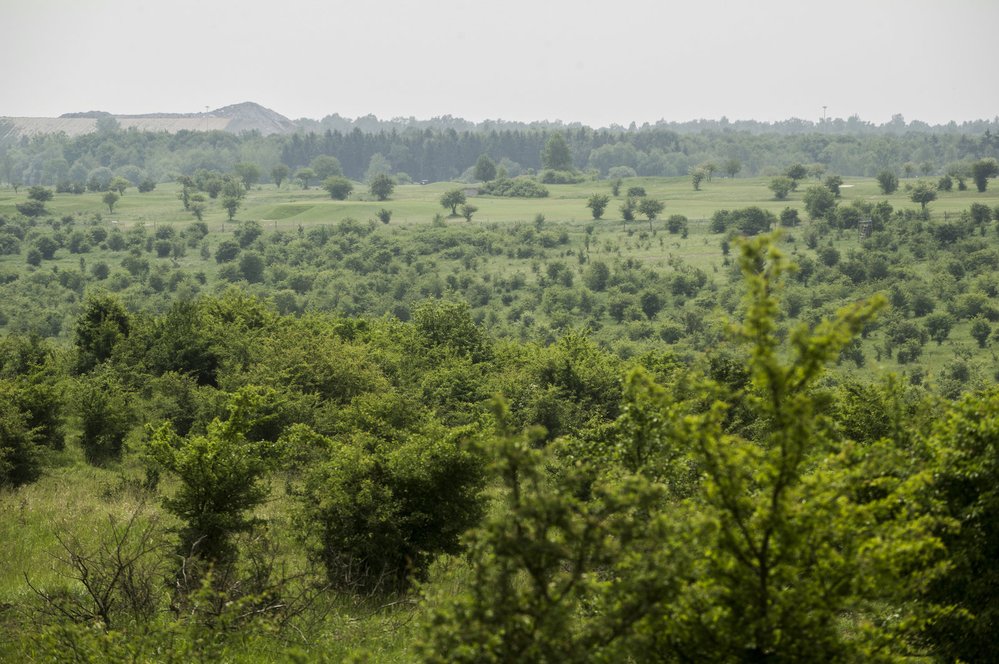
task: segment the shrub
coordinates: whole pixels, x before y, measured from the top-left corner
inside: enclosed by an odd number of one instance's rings
[[[74,405],[81,424],[80,443],[87,461],[95,465],[101,465],[120,458],[131,423],[130,400],[119,380],[108,369],[100,368],[93,373],[80,378],[76,386],[74,397]]]
[[[353,189],[353,184],[346,178],[338,176],[332,176],[327,178],[323,181],[322,186],[330,195],[333,200],[346,200]]]
[[[549,184],[574,184],[582,182],[586,180],[585,176],[579,173],[572,171],[563,170],[545,169],[539,174],[539,178],[542,183]]]
[[[482,460],[468,448],[472,437],[471,428],[446,428],[438,424],[428,424],[388,437],[356,432],[342,441],[323,438],[303,428],[297,429],[289,444],[297,449],[323,447],[326,460],[311,466],[300,499],[299,528],[313,557],[323,563],[330,583],[340,589],[370,593],[403,590],[415,579],[422,579],[434,557],[441,553],[457,553],[460,549],[459,537],[480,519],[484,506],[480,491],[485,480]],[[365,418],[375,417],[380,423],[396,418],[392,411],[400,408],[411,413],[413,405],[383,394],[355,402]]]
[[[229,418],[225,421],[216,419],[208,426],[206,434],[180,439],[169,424],[163,425],[152,434],[149,451],[160,466],[178,477],[180,486],[175,495],[165,501],[165,508],[185,522],[181,532],[180,553],[187,556],[193,551],[199,557],[213,563],[231,562],[237,554],[230,538],[237,533],[249,530],[255,521],[247,513],[263,501],[268,493],[261,483],[266,472],[280,457],[279,448],[271,442],[250,442],[247,436],[263,403],[263,397],[250,388],[244,388],[233,396],[229,405]]]
[[[549,196],[549,190],[538,182],[528,177],[519,177],[517,178],[498,178],[482,186],[483,192],[494,196],[528,198],[544,198]]]
[[[687,228],[688,220],[684,215],[671,215],[666,222],[668,232],[671,234],[679,234]]]
[[[240,244],[232,240],[225,240],[217,247],[215,254],[215,259],[217,263],[224,263],[233,261],[237,257],[241,250]]]
[[[10,381],[0,381],[0,488],[20,485],[34,480],[39,475],[40,465],[36,443],[36,431],[31,427],[26,414],[17,407],[16,402],[19,398],[16,387]]]

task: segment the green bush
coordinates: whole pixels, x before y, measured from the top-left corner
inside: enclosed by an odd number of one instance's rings
[[[585,176],[579,173],[573,171],[563,170],[545,169],[539,174],[539,178],[542,183],[549,184],[574,184],[582,182],[586,180]]]
[[[16,404],[20,396],[15,385],[8,381],[0,381],[0,488],[25,484],[36,479],[40,471],[40,461],[36,444],[36,431],[30,427],[27,415],[18,408]]]
[[[75,386],[74,406],[81,425],[80,444],[89,463],[100,465],[120,459],[124,446],[125,439],[130,429],[132,420],[131,399],[118,379],[110,370],[102,367],[90,374],[80,378]]]
[[[548,189],[530,177],[519,177],[517,178],[500,178],[484,184],[482,188],[483,193],[504,197],[535,198],[545,198],[550,194]]]
[[[242,389],[233,396],[229,404],[230,413],[226,422],[216,419],[208,426],[206,434],[181,439],[169,424],[163,424],[152,434],[149,446],[150,455],[160,466],[175,475],[181,484],[173,496],[165,500],[165,508],[185,522],[180,534],[179,553],[186,556],[193,552],[197,557],[212,563],[228,563],[236,558],[236,550],[231,537],[251,528],[255,521],[248,513],[265,499],[267,491],[261,482],[265,474],[280,458],[280,448],[272,442],[248,440],[247,436],[263,403],[261,396],[252,389]]]
[[[300,499],[298,524],[312,556],[324,566],[331,586],[354,592],[392,592],[404,589],[414,580],[424,579],[428,566],[438,554],[459,552],[461,534],[479,521],[485,507],[480,493],[484,479],[484,464],[469,444],[474,438],[474,428],[446,428],[433,422],[409,424],[408,430],[379,431],[379,435],[358,431],[342,439],[326,439],[300,429],[290,448],[319,447],[325,450],[324,459],[310,467]],[[394,419],[383,411],[394,410],[399,397],[380,395],[355,403],[363,418]]]

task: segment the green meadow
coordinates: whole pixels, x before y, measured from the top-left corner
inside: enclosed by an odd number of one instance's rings
[[[447,212],[438,203],[442,194],[453,189],[476,189],[472,184],[441,182],[424,185],[397,185],[389,201],[375,201],[358,182],[349,201],[334,201],[318,186],[305,190],[296,184],[276,188],[272,185],[258,185],[249,191],[235,219],[276,223],[278,228],[334,223],[345,218],[372,219],[382,207],[393,211],[392,224],[415,224],[431,222],[435,214]],[[769,178],[727,178],[716,176],[694,191],[688,178],[627,178],[622,183],[622,195],[610,202],[601,225],[621,220],[619,208],[628,187],[643,186],[648,195],[666,203],[661,219],[677,213],[695,221],[707,219],[717,210],[757,206],[777,214],[789,205],[804,212],[803,191],[819,181],[805,181],[783,201],[775,199],[768,188]],[[591,193],[610,193],[610,183],[598,180],[570,185],[546,185],[551,192],[547,198],[524,199],[487,196],[471,196],[479,209],[474,218],[478,223],[530,221],[539,213],[552,222],[594,222],[585,204]],[[114,223],[126,226],[138,223],[189,223],[193,217],[180,206],[178,185],[166,183],[143,195],[129,189],[109,215],[99,193],[59,195],[47,206],[53,215],[76,214],[99,214]],[[904,187],[919,180],[903,180],[900,189],[891,195],[882,195],[874,178],[845,178],[840,202],[887,200],[895,209],[920,209],[910,198]],[[994,205],[999,202],[995,187],[983,194],[967,191],[939,192],[938,199],[928,205],[935,217],[960,213],[974,201]],[[0,191],[0,214],[15,214],[14,204],[26,199],[9,188]],[[226,212],[215,203],[206,210],[205,220],[218,230],[227,219]]]

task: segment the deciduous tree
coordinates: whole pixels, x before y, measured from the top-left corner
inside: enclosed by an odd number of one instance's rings
[[[832,191],[826,187],[817,185],[808,187],[803,196],[803,201],[809,216],[813,219],[826,218],[836,207],[835,197]]]
[[[215,419],[204,434],[180,438],[168,423],[150,432],[149,450],[152,457],[159,465],[179,480],[178,490],[164,501],[165,508],[183,521],[179,551],[185,557],[192,553],[209,562],[219,564],[231,562],[237,554],[231,539],[237,534],[249,530],[256,520],[249,513],[265,499],[267,492],[262,483],[267,471],[282,457],[273,442],[248,440],[247,436],[262,405],[261,393],[245,387],[230,398],[229,417],[225,420]]]
[[[936,200],[937,196],[936,188],[930,182],[919,182],[914,185],[910,194],[911,201],[921,204],[921,209],[924,213],[928,203]]]
[[[898,189],[899,183],[897,175],[893,172],[888,170],[883,170],[876,177],[880,188],[883,194],[888,195],[892,194]]]
[[[241,162],[234,165],[234,171],[241,181],[246,190],[250,190],[260,179],[261,174],[260,169],[255,163],[249,162]]]
[[[283,181],[289,177],[290,171],[289,167],[284,164],[278,164],[271,169],[271,177],[277,188],[280,188]]]
[[[229,221],[233,220],[236,212],[241,206],[241,202],[239,198],[232,196],[227,196],[222,199],[221,204],[227,213]]]
[[[310,163],[310,167],[314,171],[316,179],[321,180],[331,177],[343,175],[342,167],[339,161],[336,157],[329,155],[317,155]]]
[[[542,151],[541,156],[542,168],[547,169],[565,171],[569,171],[573,170],[573,163],[570,149],[563,135],[559,132],[554,132],[547,140]]]
[[[779,176],[772,179],[769,187],[777,200],[785,200],[794,187],[794,182],[789,178],[785,176]]]
[[[599,220],[602,216],[610,200],[609,196],[605,194],[594,194],[589,197],[586,207],[590,209],[593,218]]]
[[[694,191],[699,191],[701,184],[708,176],[708,172],[702,167],[691,168],[689,173]]]
[[[325,179],[322,186],[330,195],[333,200],[346,200],[353,189],[353,184],[346,178],[337,176],[333,176]]]
[[[113,209],[116,203],[120,200],[120,196],[117,192],[113,191],[108,191],[104,193],[102,199],[103,203],[107,206],[109,210],[109,214],[113,214]]]
[[[972,177],[979,192],[985,192],[987,188],[988,179],[999,176],[999,163],[993,158],[987,158],[978,160],[972,163],[971,168]]]
[[[390,176],[383,173],[375,176],[371,181],[369,185],[369,190],[371,195],[375,196],[377,200],[382,201],[387,200],[391,195],[395,187],[395,180]]]
[[[442,207],[451,209],[450,216],[457,216],[457,207],[466,202],[466,197],[464,193],[461,189],[455,189],[444,193],[439,200]]]
[[[496,178],[496,163],[486,154],[481,154],[477,161],[473,173],[474,180],[481,182],[488,182]]]
[[[308,167],[304,167],[297,170],[294,177],[302,183],[303,189],[309,189],[310,182],[315,179],[316,175],[314,170]]]
[[[638,211],[647,217],[650,222],[654,221],[663,210],[665,206],[663,202],[649,197],[646,197],[641,200],[638,205]]]

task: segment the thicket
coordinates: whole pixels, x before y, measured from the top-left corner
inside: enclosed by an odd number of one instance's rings
[[[702,353],[678,352],[662,345],[628,359],[602,349],[583,334],[568,332],[550,344],[496,339],[477,324],[467,303],[430,299],[414,308],[410,321],[316,313],[293,315],[237,290],[173,303],[165,313],[128,313],[113,295],[88,295],[71,349],[17,334],[0,342],[4,484],[42,483],[91,438],[85,422],[127,410],[122,442],[84,459],[114,478],[84,523],[57,532],[53,574],[32,565],[20,594],[5,588],[4,653],[43,659],[81,658],[96,661],[244,658],[321,658],[340,636],[333,608],[346,600],[375,603],[374,613],[403,609],[415,621],[404,629],[397,656],[420,661],[825,660],[982,660],[995,651],[995,545],[988,518],[994,506],[999,403],[994,388],[948,400],[925,386],[893,379],[866,381],[828,370],[874,325],[892,325],[885,296],[856,301],[825,318],[795,323],[785,313],[802,277],[768,236],[738,244],[735,315]],[[128,394],[128,407],[101,412],[75,394]],[[354,657],[379,650],[378,637],[351,640]]]

